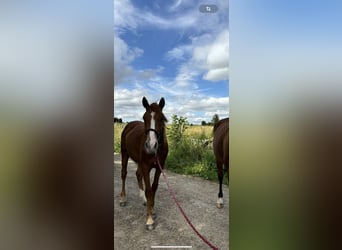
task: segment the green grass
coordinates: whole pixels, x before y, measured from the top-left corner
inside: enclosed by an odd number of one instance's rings
[[[116,153],[120,153],[120,145],[121,141],[120,143],[121,134],[123,129],[126,124],[120,123],[114,123],[114,152]]]
[[[185,132],[183,138],[177,142],[173,142],[169,139],[168,141],[169,145],[169,153],[166,162],[165,168],[176,173],[187,175],[200,177],[207,180],[212,180],[217,182],[217,173],[214,153],[211,146],[212,138],[212,126],[203,126],[196,125],[192,126],[189,126]],[[126,124],[122,124],[114,123],[114,152],[120,153],[120,137],[123,129]],[[224,184],[228,184],[226,176],[223,180]],[[207,146],[203,145],[203,141],[209,141]],[[167,134],[169,133],[170,124],[167,127]]]

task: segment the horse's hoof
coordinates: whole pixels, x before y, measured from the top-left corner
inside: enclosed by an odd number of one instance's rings
[[[150,231],[154,229],[155,228],[155,224],[154,223],[152,224],[146,224],[146,229]]]
[[[222,207],[223,209],[223,204],[219,203],[217,203],[217,208],[221,209]]]
[[[126,206],[126,201],[120,201],[120,206],[122,207]]]
[[[218,198],[217,202],[216,205],[217,203],[217,208],[223,208],[223,198],[221,197],[222,198]]]

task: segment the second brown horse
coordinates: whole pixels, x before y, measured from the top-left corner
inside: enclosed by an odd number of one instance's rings
[[[218,196],[217,205],[218,209],[223,207],[223,197],[222,186],[224,171],[222,170],[227,170],[227,175],[228,181],[229,183],[229,118],[225,118],[216,123],[214,126],[213,133],[214,131],[213,147],[216,160],[217,169],[219,184],[219,191]]]

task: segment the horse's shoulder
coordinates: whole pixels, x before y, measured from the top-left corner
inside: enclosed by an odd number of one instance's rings
[[[144,123],[140,121],[131,121],[133,122],[129,122],[124,128],[122,132],[122,136],[126,135],[131,132],[137,130],[143,129],[144,125]]]
[[[132,121],[128,123],[127,126],[135,126],[140,124],[144,124],[143,123],[142,121]]]
[[[125,129],[132,129],[136,127],[143,126],[144,124],[143,122],[139,121],[132,121],[128,123],[125,127]]]

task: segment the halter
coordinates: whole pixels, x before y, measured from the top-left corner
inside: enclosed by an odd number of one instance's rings
[[[150,128],[145,131],[146,136],[148,132],[151,131],[155,133],[156,134],[158,143],[161,144],[163,141],[163,137],[160,137],[160,135],[157,130]]]

